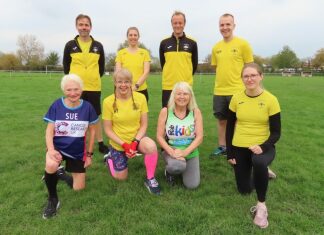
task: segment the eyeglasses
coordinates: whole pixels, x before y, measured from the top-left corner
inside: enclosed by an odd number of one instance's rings
[[[124,85],[129,85],[130,83],[131,82],[127,80],[121,81],[123,80],[119,80],[115,82],[119,85],[126,84]]]
[[[253,74],[249,75],[244,75],[243,78],[245,80],[249,79],[249,78],[253,80],[254,79],[260,75],[258,74]]]

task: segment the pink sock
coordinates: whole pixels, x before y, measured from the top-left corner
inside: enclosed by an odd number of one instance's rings
[[[115,176],[115,171],[113,166],[113,162],[112,159],[108,159],[107,162],[107,167],[110,171],[110,172],[113,177]]]
[[[150,179],[154,177],[157,164],[158,157],[158,153],[156,152],[151,154],[146,154],[144,158],[145,166],[146,167],[147,179]]]

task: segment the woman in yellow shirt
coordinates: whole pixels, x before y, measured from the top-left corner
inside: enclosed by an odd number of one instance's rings
[[[235,177],[238,190],[241,194],[251,193],[254,185],[257,194],[258,204],[250,209],[254,216],[254,223],[261,228],[265,228],[268,226],[267,209],[265,202],[268,183],[268,167],[275,157],[275,143],[279,140],[281,131],[280,107],[276,97],[264,89],[262,85],[263,76],[260,66],[254,63],[244,65],[242,72],[242,79],[245,86],[245,90],[234,95],[231,100],[229,107],[229,118],[227,122],[226,136],[227,154],[228,162],[234,166]]]
[[[135,27],[130,27],[127,31],[127,35],[128,47],[118,51],[115,61],[116,63],[115,68],[116,72],[122,68],[126,68],[132,73],[133,79],[133,90],[141,93],[145,95],[147,101],[149,99],[146,80],[149,74],[150,70],[150,61],[151,61],[149,52],[145,49],[139,47],[139,36],[140,38],[139,30]]]
[[[104,99],[103,104],[103,117],[104,129],[109,139],[110,146],[108,155],[105,161],[110,172],[114,179],[125,180],[128,176],[128,159],[136,156],[138,152],[144,154],[144,161],[146,169],[146,179],[144,183],[151,194],[160,195],[160,188],[155,176],[155,172],[157,164],[158,158],[157,146],[153,140],[146,136],[146,132],[148,123],[148,109],[146,100],[144,95],[137,92],[132,92],[132,75],[127,69],[120,69],[114,73],[114,82],[115,88],[113,94]]]

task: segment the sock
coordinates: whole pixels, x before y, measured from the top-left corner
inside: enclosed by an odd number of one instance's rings
[[[52,174],[50,174],[45,171],[45,182],[48,190],[49,196],[49,198],[58,198],[57,192],[57,188],[56,188],[58,180],[58,178],[56,172]]]
[[[107,168],[109,169],[112,176],[114,177],[115,176],[115,172],[112,159],[108,159],[106,165],[107,163]]]
[[[144,158],[145,166],[146,167],[147,179],[151,179],[154,178],[156,167],[157,166],[158,154],[157,152],[150,154],[146,154]]]

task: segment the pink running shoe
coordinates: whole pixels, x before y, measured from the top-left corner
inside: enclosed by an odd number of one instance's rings
[[[271,179],[276,179],[277,176],[276,175],[268,166],[268,178]]]
[[[254,221],[253,219],[254,224],[263,229],[268,227],[269,223],[268,222],[267,216],[268,217],[267,209],[265,205],[266,204],[259,203],[255,206],[251,207],[250,211],[253,215],[254,213]]]

